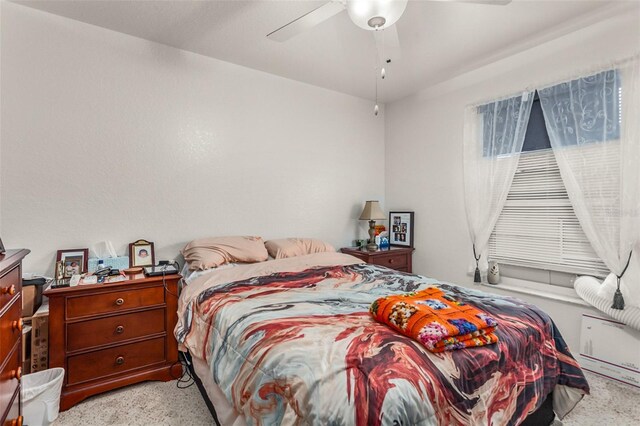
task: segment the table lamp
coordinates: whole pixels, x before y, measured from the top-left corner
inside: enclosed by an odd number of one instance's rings
[[[381,209],[378,201],[366,201],[366,203],[359,220],[369,220],[369,242],[365,248],[369,251],[374,251],[378,249],[378,246],[375,242],[375,220],[383,220],[387,218],[384,213]]]

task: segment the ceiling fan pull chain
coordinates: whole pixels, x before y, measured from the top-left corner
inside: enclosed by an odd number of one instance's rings
[[[382,55],[383,61],[385,60],[386,56],[385,55],[385,30],[383,27],[382,34]],[[385,79],[386,75],[386,71],[384,67],[384,62],[381,65],[381,78],[384,79]]]
[[[376,77],[375,82],[375,98],[374,115],[377,116],[378,116],[379,112],[378,99],[378,80]]]
[[[378,97],[378,79],[376,76],[375,81],[375,99],[374,112],[374,116],[378,116],[379,112]],[[377,73],[379,67],[381,67],[379,60],[379,47],[376,42],[376,66],[375,68]],[[376,32],[379,30],[379,26],[377,24],[374,28]]]

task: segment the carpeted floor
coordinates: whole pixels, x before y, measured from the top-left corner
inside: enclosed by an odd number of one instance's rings
[[[174,382],[146,382],[93,397],[60,414],[53,426],[65,426],[138,425],[142,426],[171,425],[212,425],[213,420],[195,385],[185,389],[178,389]],[[588,426],[605,425],[628,426],[640,424],[640,389],[615,382],[590,373],[586,373],[591,387],[591,395],[585,397],[563,421],[564,426]]]

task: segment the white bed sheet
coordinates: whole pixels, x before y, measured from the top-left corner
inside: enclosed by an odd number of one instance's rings
[[[187,263],[185,263],[181,271],[181,274],[186,285],[188,285],[196,279],[202,276],[207,275],[214,272],[227,269],[236,266],[235,262],[222,265],[218,267],[205,270],[190,270]]]

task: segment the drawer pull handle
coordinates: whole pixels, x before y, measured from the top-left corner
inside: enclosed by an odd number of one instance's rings
[[[115,332],[118,334],[122,334],[124,331],[124,326],[120,325],[116,327]]]
[[[17,370],[13,370],[11,373],[11,379],[15,379],[20,380],[22,375],[22,368],[18,366]]]
[[[124,357],[120,356],[116,358],[115,363],[117,365],[123,365],[125,360],[124,361]]]
[[[392,264],[394,263],[394,259],[389,259],[389,263]]]
[[[20,416],[17,418],[7,422],[8,425],[13,426],[22,426],[23,424],[23,416]]]
[[[1,289],[1,293],[4,294],[14,295],[16,291],[16,286],[14,285],[12,285],[8,287],[4,287]]]
[[[22,331],[23,327],[23,323],[22,318],[12,322],[12,331]]]
[[[124,304],[124,300],[123,298],[119,298],[115,300],[115,304],[119,306],[123,305]]]

